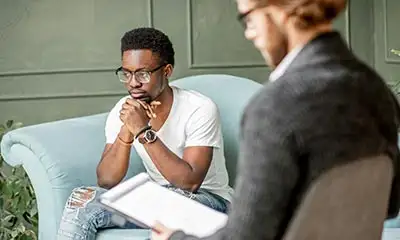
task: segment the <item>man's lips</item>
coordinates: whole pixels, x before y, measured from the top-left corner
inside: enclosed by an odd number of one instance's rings
[[[129,91],[130,96],[134,99],[141,100],[147,102],[149,101],[150,97],[147,92],[143,91]]]
[[[130,95],[134,98],[139,98],[144,96],[144,93],[130,93]]]
[[[145,91],[129,91],[130,95],[135,98],[138,97],[144,96],[146,93]]]

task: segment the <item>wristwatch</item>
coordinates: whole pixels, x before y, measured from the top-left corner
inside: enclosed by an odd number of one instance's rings
[[[152,129],[150,129],[146,130],[143,134],[143,136],[139,137],[138,138],[139,143],[143,144],[152,143],[156,141],[157,140],[157,136],[156,132]]]

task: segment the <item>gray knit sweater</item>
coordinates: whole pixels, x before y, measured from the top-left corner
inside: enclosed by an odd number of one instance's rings
[[[350,51],[338,32],[324,33],[306,45],[281,77],[275,81],[267,84],[251,101],[247,107],[242,121],[240,153],[235,193],[227,225],[207,239],[237,239],[266,240],[281,239],[296,208],[310,183],[325,171],[337,165],[356,160],[361,157],[387,153],[394,161],[395,173],[389,210],[390,217],[396,215],[399,209],[399,178],[397,138],[397,102],[384,82],[373,70],[358,60]],[[175,232],[170,239],[197,239],[182,232]]]

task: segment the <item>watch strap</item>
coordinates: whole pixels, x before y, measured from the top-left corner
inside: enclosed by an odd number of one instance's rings
[[[139,136],[141,134],[150,129],[151,129],[151,126],[146,126],[144,127],[140,130],[139,131],[134,137],[134,139],[137,139]]]

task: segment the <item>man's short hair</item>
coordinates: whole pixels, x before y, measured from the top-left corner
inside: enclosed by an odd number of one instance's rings
[[[130,50],[134,50],[147,49],[158,55],[162,64],[170,64],[174,66],[174,51],[173,46],[171,42],[168,37],[162,32],[154,28],[144,27],[140,28],[137,28],[127,32],[124,35],[121,39],[121,54],[125,51]]]
[[[269,5],[274,5],[280,7],[284,9],[288,12],[291,17],[294,17],[295,21],[295,25],[299,28],[304,29],[320,24],[329,22],[335,19],[345,8],[347,4],[347,0],[255,0],[262,4]]]

